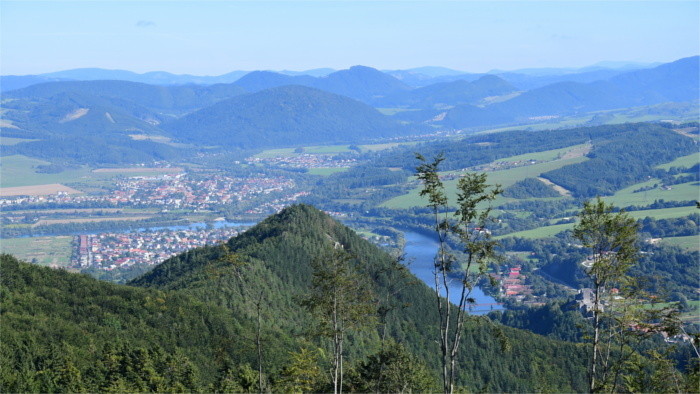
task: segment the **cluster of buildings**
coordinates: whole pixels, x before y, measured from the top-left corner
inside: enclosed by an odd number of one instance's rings
[[[206,177],[194,177],[185,173],[152,176],[136,176],[118,180],[109,192],[101,195],[75,195],[61,193],[45,196],[16,196],[0,199],[0,206],[42,203],[71,204],[92,203],[109,203],[116,206],[124,206],[137,207],[142,206],[151,207],[156,206],[169,209],[191,208],[196,209],[205,209],[215,205],[225,204],[235,201],[243,201],[259,195],[288,191],[297,186],[292,179],[280,176],[269,176],[233,177],[217,174]]]
[[[259,163],[281,167],[292,168],[341,168],[353,166],[357,164],[357,160],[354,158],[337,158],[331,155],[301,154],[296,156],[291,156],[264,158],[250,157],[246,159],[247,162],[252,164]]]
[[[105,233],[76,236],[74,240],[75,247],[72,258],[72,266],[82,268],[94,267],[105,270],[127,267],[136,264],[158,264],[173,256],[193,248],[220,243],[238,235],[242,228],[225,227],[209,229],[161,230],[126,233]]]
[[[265,214],[276,213],[280,211],[285,207],[296,202],[299,198],[310,194],[310,192],[297,192],[274,200],[264,203],[257,205],[245,211],[246,214]]]
[[[133,177],[116,182],[116,188],[106,200],[114,204],[129,204],[133,205],[162,206],[170,208],[190,208],[201,209],[216,205],[225,204],[235,201],[243,201],[255,196],[284,191],[294,188],[296,183],[290,178],[278,176],[233,177],[215,174],[207,177],[195,178],[185,173],[172,175],[161,175],[154,177]]]
[[[508,298],[512,298],[521,303],[526,296],[532,295],[532,291],[531,286],[524,283],[526,276],[521,274],[522,269],[521,265],[516,265],[508,268],[504,274],[496,278],[500,280],[502,296],[503,295]]]

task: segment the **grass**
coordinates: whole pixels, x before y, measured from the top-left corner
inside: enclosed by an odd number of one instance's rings
[[[559,233],[569,229],[573,228],[574,224],[572,222],[567,224],[553,225],[549,226],[545,226],[529,230],[521,231],[500,236],[494,237],[497,239],[508,237],[518,237],[530,239],[536,239],[543,238],[552,237]]]
[[[384,150],[393,148],[399,146],[406,146],[415,145],[419,142],[402,142],[400,143],[390,143],[376,144],[358,145],[364,151],[371,151],[371,152]]]
[[[72,250],[72,236],[58,236],[52,237],[16,238],[4,239],[0,241],[0,248],[2,252],[11,254],[22,260],[30,262],[36,259],[36,263],[46,266],[51,266],[66,267],[70,265],[70,261]]]
[[[694,153],[689,155],[680,157],[671,162],[663,164],[656,166],[656,168],[667,170],[673,167],[681,167],[690,168],[699,163],[700,163],[700,153]]]
[[[72,194],[81,194],[81,191],[59,184],[46,184],[42,185],[25,186],[11,187],[4,187],[0,189],[0,197],[21,196],[40,196],[54,194],[61,192]]]
[[[350,167],[333,167],[331,168],[312,168],[308,169],[308,174],[314,175],[327,176],[336,173],[345,171]]]
[[[90,172],[89,168],[83,168],[64,171],[60,173],[54,174],[36,173],[36,166],[49,164],[48,162],[21,155],[4,156],[0,160],[0,181],[3,187],[9,187],[28,186],[59,183],[61,184],[78,181],[84,177],[89,176]]]
[[[693,236],[670,237],[662,239],[662,242],[673,245],[692,251],[696,251],[700,250],[700,235],[691,235]]]
[[[43,219],[36,222],[33,226],[39,226],[56,224],[77,223],[109,222],[112,221],[129,221],[146,220],[151,218],[151,216],[124,216],[122,217],[111,217],[89,218],[73,218],[51,219]]]
[[[547,161],[551,161],[556,159],[562,156],[566,153],[575,149],[581,149],[587,146],[587,144],[581,144],[564,148],[524,154],[510,157],[506,158],[498,159],[497,162],[508,161],[506,162],[511,162],[528,160]]]
[[[487,172],[489,184],[499,184],[505,188],[525,178],[536,177],[543,173],[571,164],[579,163],[588,160],[586,157],[579,157],[569,159],[552,161],[497,171]],[[424,206],[426,203],[426,199],[420,196],[420,187],[416,187],[407,194],[393,198],[380,205],[384,207],[398,209],[406,209],[417,206]],[[457,189],[457,179],[444,182],[446,194],[449,196],[455,196]],[[516,200],[505,198],[500,196],[493,203],[494,206]],[[452,204],[454,199],[449,199]],[[550,200],[561,198],[556,197]]]
[[[81,186],[74,186],[83,191],[83,187],[87,185],[103,185],[113,178],[119,176],[144,176],[153,175],[154,171],[163,172],[168,172],[175,171],[175,169],[169,169],[161,170],[132,168],[114,169],[109,169],[103,172],[93,172],[91,168],[85,166],[75,169],[71,169],[58,173],[49,174],[36,172],[37,166],[49,164],[49,162],[21,155],[13,155],[0,158],[0,184],[3,188],[55,184],[78,184]]]
[[[694,206],[688,206],[686,207],[680,207],[657,209],[634,211],[628,212],[629,216],[635,219],[642,219],[646,217],[651,217],[655,219],[667,219],[687,216],[698,211]],[[573,228],[574,223],[545,226],[537,228],[508,234],[496,237],[494,238],[519,237],[533,239],[551,237],[563,231]],[[681,239],[686,237],[677,237]],[[681,240],[681,241],[686,242],[686,240]]]
[[[671,190],[664,190],[658,187],[651,190],[634,193],[634,191],[643,187],[648,187],[662,183],[657,179],[651,179],[620,190],[612,196],[602,197],[605,201],[619,207],[623,207],[633,205],[643,206],[651,204],[656,200],[662,199],[666,201],[679,201],[698,200],[700,197],[700,187],[697,182],[691,182],[673,185],[671,186]]]
[[[314,146],[304,147],[302,152],[298,153],[294,151],[298,148],[285,148],[265,150],[253,156],[262,159],[277,157],[292,157],[299,156],[303,154],[334,154],[350,152],[349,145],[328,145],[326,146]]]

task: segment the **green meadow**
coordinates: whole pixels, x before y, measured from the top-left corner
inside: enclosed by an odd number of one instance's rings
[[[505,170],[487,172],[489,184],[500,184],[503,188],[507,187],[524,178],[536,177],[546,172],[571,164],[579,163],[588,160],[586,157],[577,157],[575,158],[558,160],[513,168]],[[407,194],[390,199],[382,204],[383,207],[398,209],[405,209],[416,206],[423,206],[426,202],[424,198],[420,197],[420,187],[416,187]],[[457,189],[457,179],[444,182],[447,196],[455,196]],[[500,197],[492,204],[497,205],[515,200],[498,196]],[[449,201],[454,204],[454,198]],[[539,154],[545,155],[544,151]],[[503,161],[508,158],[498,160]]]
[[[308,169],[308,174],[313,175],[327,176],[336,173],[345,171],[350,167],[334,167],[332,168],[312,168]]]
[[[660,187],[645,191],[635,192],[634,191],[644,187],[651,187],[655,184],[660,186],[661,182],[657,179],[651,179],[651,180],[636,184],[618,191],[612,196],[602,197],[605,201],[619,207],[623,207],[632,205],[643,206],[651,204],[656,200],[675,201],[699,200],[700,196],[700,185],[696,182],[691,182],[680,184],[670,186],[670,190],[665,190]]]
[[[691,235],[693,236],[670,237],[662,239],[662,242],[680,247],[686,249],[693,251],[697,251],[700,250],[700,235]]]
[[[693,206],[687,206],[685,207],[680,207],[634,211],[628,212],[629,216],[635,219],[642,219],[646,217],[651,217],[655,219],[667,219],[687,216],[697,212],[697,208]],[[518,237],[534,239],[539,238],[551,237],[563,231],[573,228],[573,223],[545,226],[529,230],[520,231],[497,237],[495,238],[514,237]],[[684,239],[676,242],[691,242]],[[677,237],[681,239],[686,237]]]
[[[65,267],[70,265],[70,261],[72,250],[72,236],[56,236],[54,237],[39,237],[17,238],[4,239],[0,240],[0,250],[4,253],[9,253],[20,259],[27,261],[36,261],[39,265]]]
[[[680,157],[671,162],[663,164],[656,166],[656,168],[667,170],[673,167],[681,167],[690,168],[699,163],[700,163],[700,153],[694,153],[689,155]]]

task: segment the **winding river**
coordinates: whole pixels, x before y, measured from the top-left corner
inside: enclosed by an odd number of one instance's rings
[[[433,263],[436,252],[438,248],[438,242],[434,239],[425,235],[410,231],[404,231],[405,246],[404,251],[409,270],[415,275],[429,286],[434,289],[435,287],[433,271]],[[475,287],[472,291],[471,295],[476,301],[476,305],[472,307],[471,313],[480,315],[485,314],[494,310],[501,310],[504,308],[492,297],[485,294],[479,287]],[[456,304],[458,303],[461,290],[461,285],[459,281],[453,279],[450,285],[450,301]]]

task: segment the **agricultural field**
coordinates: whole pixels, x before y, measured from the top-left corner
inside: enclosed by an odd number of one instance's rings
[[[271,149],[265,150],[253,156],[253,157],[261,159],[279,157],[292,157],[299,156],[303,154],[337,154],[350,152],[349,145],[329,145],[327,146],[315,146],[303,147],[303,152],[294,152],[299,148],[289,148]]]
[[[400,146],[405,146],[416,145],[418,142],[397,142],[393,143],[374,144],[364,145],[359,145],[359,146],[363,152],[368,151],[372,152],[384,150],[394,148]]]
[[[39,226],[56,224],[79,223],[103,222],[118,221],[131,221],[144,220],[152,218],[152,216],[120,216],[118,217],[111,217],[89,218],[74,218],[52,219],[43,219],[36,222],[33,226]]]
[[[38,196],[54,194],[61,192],[69,194],[80,194],[83,192],[60,184],[46,184],[44,185],[23,186],[13,187],[6,187],[0,188],[0,197],[19,196]]]
[[[551,161],[496,171],[488,171],[488,184],[499,184],[505,188],[524,178],[537,177],[541,174],[567,165],[579,163],[588,160],[586,157],[574,157],[574,158]],[[406,209],[412,207],[425,205],[426,202],[424,198],[420,197],[420,187],[416,187],[407,194],[393,198],[383,203],[381,206],[389,208],[400,209]],[[444,182],[447,196],[456,196],[457,179]],[[492,204],[497,205],[517,200],[500,196]],[[508,161],[508,158],[497,161]],[[545,155],[544,151],[539,154]],[[556,199],[557,197],[549,199]]]
[[[350,167],[332,167],[330,168],[309,168],[308,170],[308,174],[313,175],[327,176],[336,173],[345,171]]]
[[[85,192],[84,187],[97,186],[103,186],[111,183],[111,179],[121,175],[126,176],[147,176],[156,173],[168,173],[181,172],[182,168],[145,168],[141,167],[93,169],[86,166],[66,170],[59,173],[43,173],[37,172],[38,166],[50,164],[49,162],[21,155],[4,156],[0,162],[0,185],[4,188],[57,184],[67,185]]]
[[[46,266],[63,267],[69,267],[72,250],[72,236],[57,236],[53,237],[13,238],[0,240],[0,250],[4,253],[9,253],[23,260]]]
[[[92,170],[93,173],[125,174],[128,174],[132,176],[144,174],[165,173],[178,173],[183,172],[183,169],[178,167],[155,168],[153,167],[129,167],[127,168],[100,168]]]
[[[573,223],[569,223],[565,224],[561,224],[557,225],[545,226],[529,230],[521,231],[501,236],[495,237],[496,239],[508,237],[517,237],[531,239],[535,239],[552,237],[561,232],[572,229],[574,225]]]
[[[656,166],[656,168],[667,170],[673,167],[681,167],[690,168],[695,165],[700,163],[700,153],[694,153],[689,155],[680,157],[669,163],[667,163]]]
[[[700,250],[700,235],[694,235],[690,236],[674,237],[663,238],[662,242],[669,244],[678,246],[682,248],[694,251]]]
[[[4,156],[0,162],[0,179],[3,188],[11,187],[41,185],[58,183],[62,184],[79,181],[90,174],[90,170],[86,168],[73,169],[54,174],[40,173],[36,172],[37,166],[50,164],[49,162],[20,155]]]
[[[646,217],[651,217],[655,219],[667,219],[687,216],[697,212],[697,208],[693,206],[681,207],[633,211],[628,212],[629,216],[635,219],[642,219]],[[573,228],[574,223],[566,223],[568,224],[551,225],[523,231],[512,233],[495,238],[514,237],[519,237],[533,239],[551,237],[563,231]],[[683,242],[688,242],[688,240],[683,240]],[[677,237],[681,239],[686,237]]]
[[[635,192],[634,191],[644,187],[651,187],[655,184],[662,185],[658,179],[651,179],[651,180],[636,184],[618,191],[612,196],[602,197],[605,201],[619,207],[624,207],[632,205],[643,206],[651,204],[656,200],[675,201],[681,201],[698,200],[700,197],[700,185],[696,182],[691,182],[673,185],[667,190],[660,187],[645,191]]]
[[[590,148],[591,145],[585,144],[578,145],[557,149],[538,152],[534,152],[510,157],[497,160],[498,162],[505,161],[511,162],[528,160],[547,161],[552,161],[563,157],[567,154],[572,157],[582,156],[588,150],[585,148]]]

